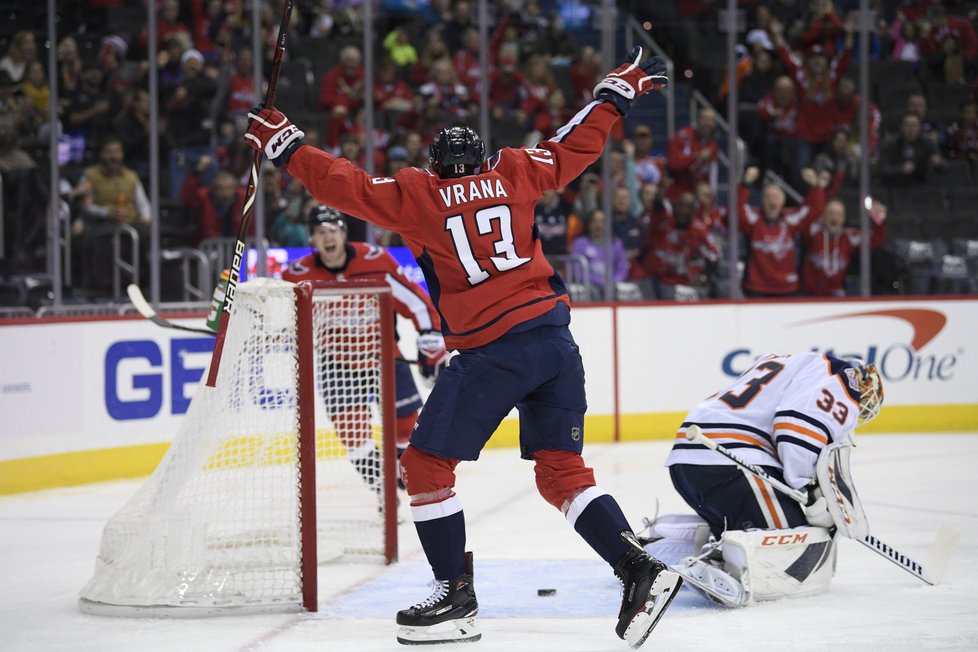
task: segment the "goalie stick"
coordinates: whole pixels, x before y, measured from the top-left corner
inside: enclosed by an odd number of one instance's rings
[[[870,534],[854,540],[887,559],[902,569],[928,584],[935,585],[941,581],[951,557],[958,543],[960,535],[947,525],[942,525],[934,543],[928,552],[926,567],[878,538]],[[808,499],[806,492],[795,489],[771,476],[758,466],[747,463],[721,445],[705,436],[698,425],[694,424],[686,428],[686,438],[690,441],[702,445],[724,456],[738,466],[763,480],[775,489],[798,502],[803,507],[807,505]]]
[[[235,293],[238,282],[248,229],[259,182],[260,166],[263,152],[259,149],[254,154],[242,216],[236,240],[217,333],[206,383],[207,387],[215,387]],[[293,0],[286,0],[284,6],[275,50],[264,101],[265,106],[271,106],[274,102],[277,85],[286,43],[286,39],[293,7]]]

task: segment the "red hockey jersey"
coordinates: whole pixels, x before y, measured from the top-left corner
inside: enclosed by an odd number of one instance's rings
[[[844,296],[844,278],[853,254],[857,252],[862,242],[862,231],[854,228],[843,228],[841,233],[834,235],[828,234],[820,222],[815,222],[802,233],[802,242],[806,249],[801,278],[801,291],[805,294],[817,296]],[[874,249],[882,245],[886,238],[887,226],[885,222],[878,226],[872,223],[870,247]]]
[[[739,221],[741,232],[750,240],[747,265],[747,277],[743,283],[744,290],[769,295],[786,295],[798,292],[799,283],[796,236],[822,214],[825,204],[824,190],[818,187],[810,189],[803,206],[784,209],[776,221],[770,222],[765,219],[759,209],[747,203],[749,191],[746,187],[740,186],[740,210]]]
[[[441,321],[427,293],[416,283],[407,277],[396,261],[382,248],[362,242],[351,242],[346,244],[347,258],[345,266],[338,269],[327,268],[320,260],[316,251],[292,262],[282,276],[283,280],[297,283],[301,281],[340,281],[379,280],[386,281],[392,290],[393,305],[395,313],[411,320],[418,331],[429,330],[441,331]]]
[[[505,148],[488,159],[479,174],[453,179],[442,179],[430,171],[408,167],[393,177],[372,177],[355,165],[308,146],[300,147],[290,158],[287,168],[319,201],[401,235],[423,268],[434,304],[442,318],[442,329],[448,348],[469,349],[489,343],[516,326],[550,311],[559,302],[569,303],[563,284],[543,255],[534,227],[534,206],[545,190],[563,188],[601,155],[609,133],[620,118],[613,105],[595,101],[584,108],[552,138],[528,149]]]

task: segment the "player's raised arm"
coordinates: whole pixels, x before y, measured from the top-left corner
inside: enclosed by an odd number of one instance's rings
[[[627,61],[607,75],[593,90],[595,100],[582,109],[550,139],[542,142],[536,148],[515,150],[528,159],[526,167],[529,180],[537,185],[540,191],[561,188],[575,179],[602,154],[609,134],[618,119],[627,115],[633,101],[654,89],[660,89],[668,84],[665,61],[656,56],[641,63],[642,47],[635,47],[628,56]],[[501,157],[499,164],[504,165],[505,161]]]
[[[361,218],[378,226],[403,232],[405,225],[396,222],[391,218],[401,214],[403,202],[401,188],[392,177],[372,177],[362,169],[345,159],[340,159],[313,147],[304,147],[304,132],[295,125],[279,109],[258,105],[248,115],[250,124],[244,138],[255,149],[263,150],[267,158],[279,168],[287,168],[288,172],[301,181],[308,191],[319,201],[351,215]]]

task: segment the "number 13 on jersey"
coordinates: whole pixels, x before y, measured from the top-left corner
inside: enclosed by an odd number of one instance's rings
[[[529,262],[531,258],[519,256],[515,247],[511,211],[507,205],[497,205],[478,210],[475,214],[476,238],[482,239],[494,232],[498,221],[498,238],[492,241],[493,250],[495,254],[488,257],[497,272],[505,272]],[[467,230],[461,213],[447,218],[445,228],[451,235],[459,262],[464,270],[469,284],[475,286],[489,278],[491,274],[479,264],[473,250],[473,243]]]

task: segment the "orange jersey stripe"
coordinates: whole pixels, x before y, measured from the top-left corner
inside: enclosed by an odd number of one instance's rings
[[[824,445],[828,445],[828,439],[823,435],[793,423],[783,422],[775,423],[775,430],[781,429],[789,430],[809,437],[816,440]]]
[[[784,526],[781,522],[775,506],[774,501],[769,492],[766,483],[757,476],[753,476],[753,479],[757,485],[771,515],[775,526],[779,529],[783,528]]]
[[[763,440],[758,437],[749,435],[744,433],[732,432],[719,432],[715,431],[705,432],[704,430],[703,435],[710,439],[732,439],[745,442],[759,447],[763,449],[767,452],[776,457],[776,453],[769,443]],[[676,439],[686,439],[685,433],[681,432],[677,435]]]

